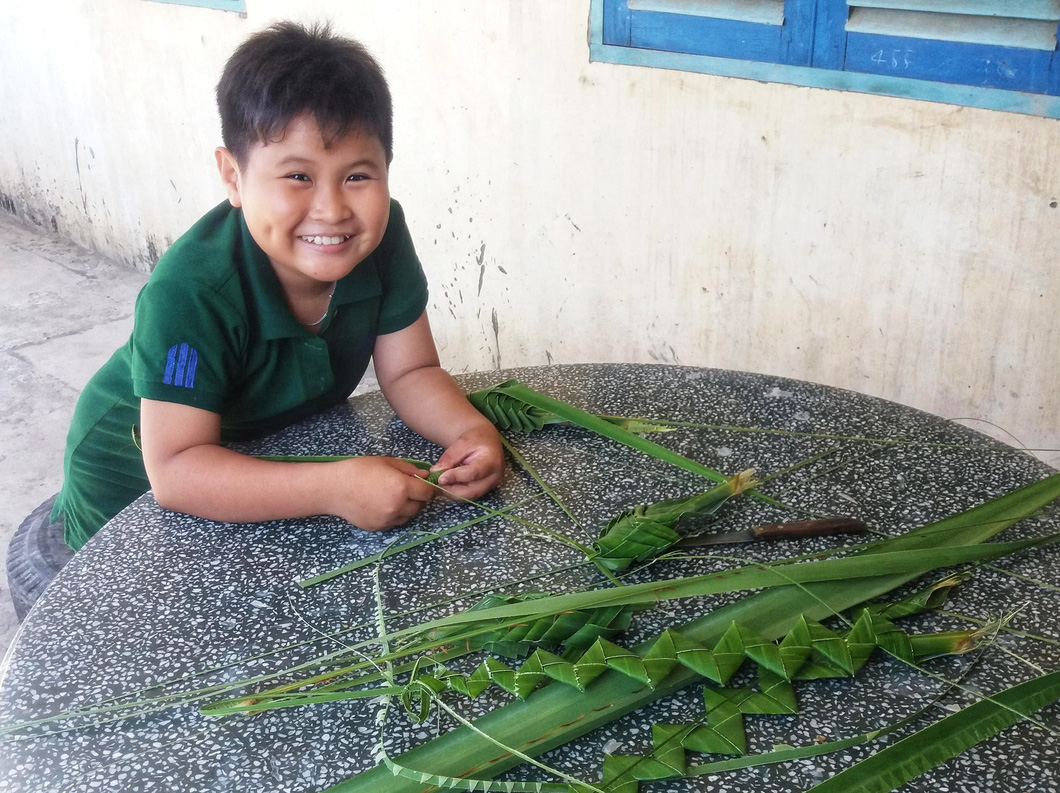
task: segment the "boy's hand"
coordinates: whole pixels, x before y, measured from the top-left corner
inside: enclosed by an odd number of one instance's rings
[[[504,470],[503,450],[498,433],[490,423],[479,424],[464,432],[445,451],[431,470],[446,469],[437,482],[440,485],[461,498],[475,499],[493,489],[501,480]]]
[[[360,529],[374,531],[389,528],[403,524],[417,514],[437,491],[423,480],[427,473],[404,460],[384,457],[361,457],[337,463],[346,467],[343,481],[349,485],[336,495],[337,500],[331,513],[341,517]]]

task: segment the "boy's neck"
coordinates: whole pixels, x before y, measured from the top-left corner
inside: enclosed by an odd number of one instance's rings
[[[305,277],[292,278],[290,274],[273,265],[272,266],[281,287],[286,305],[293,317],[304,327],[314,333],[318,331],[327,315],[336,286],[338,281],[319,281]]]

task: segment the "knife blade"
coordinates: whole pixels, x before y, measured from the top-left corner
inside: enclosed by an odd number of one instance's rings
[[[676,547],[697,547],[718,544],[738,543],[787,539],[800,539],[812,537],[842,534],[861,534],[866,532],[867,528],[863,521],[855,518],[827,518],[781,523],[768,524],[746,530],[704,534],[686,537],[677,543]]]

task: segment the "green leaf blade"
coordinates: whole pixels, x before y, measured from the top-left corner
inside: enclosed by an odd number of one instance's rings
[[[1036,711],[1060,699],[1060,670],[1012,687],[950,715],[867,758],[812,788],[812,793],[887,793],[934,767],[947,761],[980,742],[995,735]]]

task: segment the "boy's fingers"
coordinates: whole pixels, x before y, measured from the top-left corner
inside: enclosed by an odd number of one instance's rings
[[[480,480],[476,480],[468,483],[455,483],[446,489],[453,495],[446,495],[450,498],[465,499],[476,500],[491,489]]]
[[[410,481],[408,482],[406,492],[409,498],[417,503],[430,501],[437,492],[436,488],[425,481],[418,475],[410,476]],[[417,506],[417,511],[421,507]]]
[[[466,453],[460,450],[458,444],[446,450],[431,468],[431,472],[441,469],[454,469],[460,467],[466,456]]]
[[[415,465],[405,460],[398,458],[387,458],[390,465],[396,470],[404,474],[421,478],[426,476],[427,472]]]
[[[399,458],[386,458],[389,465],[398,472],[405,475],[408,479],[405,484],[405,496],[417,505],[414,512],[406,517],[410,517],[418,512],[423,502],[430,501],[436,493],[436,489],[424,480],[428,473],[415,465]]]
[[[444,473],[438,480],[439,485],[445,486],[455,484],[461,484],[475,481],[481,478],[481,474],[477,466],[469,464],[451,468]]]

